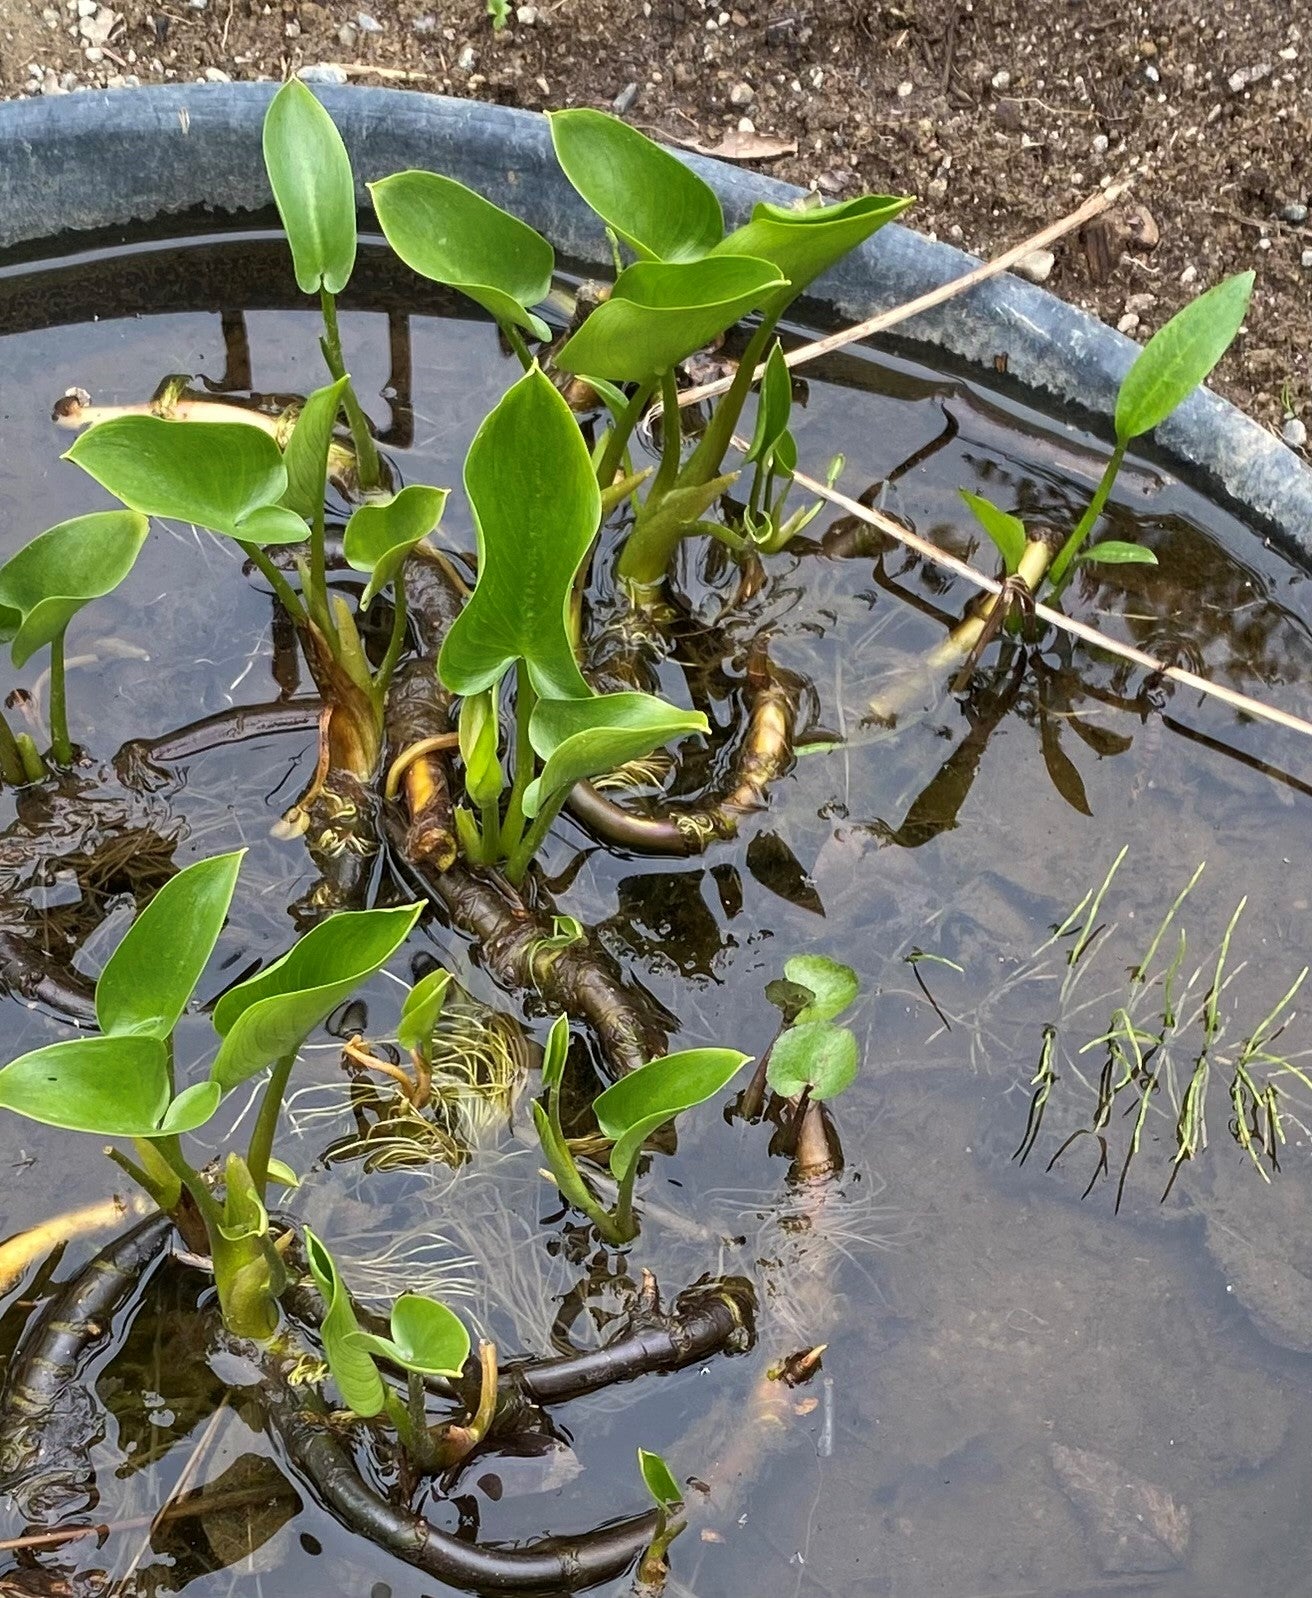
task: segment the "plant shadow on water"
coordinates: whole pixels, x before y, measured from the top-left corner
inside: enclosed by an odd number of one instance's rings
[[[614,958],[679,1022],[672,1047],[725,1037],[763,1054],[774,1022],[760,994],[792,950],[829,949],[858,969],[863,1073],[838,1110],[847,1170],[824,1206],[809,1211],[763,1154],[769,1128],[705,1117],[647,1177],[643,1249],[633,1262],[596,1248],[543,1182],[528,1110],[535,1050],[469,1067],[443,1141],[419,1132],[385,1077],[347,1073],[344,1039],[391,1040],[401,990],[385,973],[312,1045],[289,1105],[288,1157],[304,1177],[294,1211],[330,1238],[364,1309],[381,1310],[403,1289],[445,1296],[479,1332],[538,1354],[604,1338],[647,1267],[673,1289],[710,1272],[748,1275],[762,1298],[761,1346],[792,1353],[826,1300],[824,1375],[764,1400],[753,1361],[716,1362],[580,1399],[519,1455],[482,1455],[427,1512],[439,1525],[509,1542],[616,1513],[609,1486],[631,1473],[633,1433],[717,1486],[704,1537],[676,1544],[670,1590],[712,1598],[806,1594],[1190,1594],[1295,1591],[1307,1557],[1293,1509],[1311,1484],[1306,1353],[1312,1349],[1307,1152],[1294,1093],[1279,1174],[1268,1188],[1222,1131],[1233,1110],[1217,1070],[1212,1135],[1159,1205],[1176,1146],[1173,1116],[1153,1116],[1115,1216],[1116,1170],[1080,1204],[1090,1163],[1074,1148],[1045,1173],[1059,1143],[1098,1112],[1098,1073],[1079,1047],[1100,1036],[1164,908],[1206,857],[1190,901],[1190,970],[1215,955],[1237,901],[1248,898],[1229,964],[1236,1040],[1272,1010],[1302,968],[1311,907],[1297,869],[1310,794],[1289,739],[1061,643],[1021,671],[988,658],[958,695],[916,680],[915,662],[969,597],[955,583],[824,510],[727,627],[737,644],[769,625],[774,665],[805,683],[796,768],[735,837],[695,862],[625,858],[562,820],[542,856],[545,872]],[[287,945],[292,911],[315,882],[302,845],[273,832],[315,766],[313,725],[160,763],[147,792],[127,794],[110,766],[116,749],[200,716],[297,695],[269,596],[229,542],[174,526],[148,544],[127,586],[73,625],[67,668],[98,777],[53,818],[1,797],[0,894],[7,915],[40,912],[51,951],[90,979],[103,963],[95,934],[177,865],[244,844],[251,850],[203,1004]],[[63,1549],[59,1568],[122,1593],[337,1590],[418,1595],[436,1585],[349,1534],[290,1479],[193,1312],[201,1278],[169,1263],[144,1312],[96,1355],[95,1520],[123,1528]],[[84,506],[77,474],[55,469],[48,404],[75,383],[106,403],[138,401],[181,363],[235,389],[303,395],[318,381],[280,240],[219,238],[8,268],[0,283],[6,389],[0,555]],[[805,460],[846,455],[844,482],[958,554],[979,547],[956,493],[963,485],[1011,506],[1031,525],[1069,526],[1098,480],[1105,452],[1078,431],[898,355],[850,351],[815,365],[792,424]],[[1160,564],[1085,570],[1077,591],[1110,632],[1305,715],[1312,709],[1312,594],[1305,576],[1200,493],[1145,458],[1128,465],[1110,506],[1112,533],[1149,544]],[[405,281],[369,250],[343,316],[357,390],[392,403],[384,447],[406,481],[457,482],[470,434],[513,372],[490,324]],[[708,715],[713,737],[678,780],[691,795],[730,762],[744,693],[742,668],[697,651],[720,605],[712,557],[687,560],[685,646],[662,676]],[[8,1232],[114,1192],[113,1167],[67,1160],[59,1134],[6,1117],[0,1124]],[[1107,901],[1081,997],[1107,1001],[1064,1020],[1061,957],[1042,945],[1126,844],[1130,860]],[[455,933],[427,925],[406,946],[415,978],[440,961],[465,985],[469,1015],[507,1002]],[[1017,1164],[1047,1025],[1066,1026],[1040,1152]],[[10,1354],[31,1300],[50,1289],[39,1260],[9,1289],[0,1352]],[[57,1036],[45,1009],[10,1000],[3,1007],[13,1054]],[[467,507],[454,495],[443,521],[445,548],[472,549]],[[868,719],[891,680],[904,698],[895,732]],[[36,659],[19,679],[38,717],[49,690]],[[603,624],[618,602],[599,574],[589,599]],[[183,1058],[205,1047],[195,1018],[178,1032]],[[54,1266],[60,1280],[91,1251],[77,1240]],[[1279,1040],[1291,1060],[1302,1047],[1296,1015]],[[461,1058],[458,1005],[441,1045]]]

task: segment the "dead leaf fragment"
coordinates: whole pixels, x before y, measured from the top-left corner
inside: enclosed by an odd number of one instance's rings
[[[708,146],[696,140],[680,140],[681,145],[699,154],[728,161],[765,161],[796,153],[798,149],[797,141],[735,130],[728,130],[717,145]]]
[[[1053,1444],[1049,1455],[1062,1486],[1084,1523],[1097,1556],[1107,1574],[1141,1574],[1172,1569],[1183,1563],[1190,1535],[1189,1510],[1177,1504],[1163,1488],[1130,1476],[1118,1462],[1092,1451]]]

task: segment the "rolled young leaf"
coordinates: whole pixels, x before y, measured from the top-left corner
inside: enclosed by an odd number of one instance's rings
[[[654,696],[632,690],[576,699],[541,699],[535,707],[528,732],[535,752],[546,762],[541,775],[528,785],[523,802],[525,815],[533,818],[552,795],[580,781],[612,771],[631,760],[643,758],[675,738],[708,731],[708,723],[703,713],[681,711]]]
[[[613,116],[591,109],[581,108],[547,113],[556,157],[569,182],[600,218],[644,260],[693,261],[707,254],[723,237],[723,215],[718,197],[710,187],[674,155]]]
[[[766,369],[760,384],[755,428],[749,449],[744,458],[747,462],[766,461],[788,430],[792,403],[791,377],[781,344],[776,340],[766,361]],[[795,454],[791,470],[795,470]]]
[[[1230,277],[1190,302],[1154,334],[1136,357],[1119,390],[1115,414],[1117,441],[1122,444],[1155,428],[1206,379],[1237,334],[1247,311],[1254,281],[1252,270]]]
[[[1127,564],[1158,565],[1157,558],[1153,551],[1141,545],[1119,540],[1104,540],[1075,558],[1081,564]]]
[[[12,641],[12,663],[19,668],[36,652],[61,635],[73,615],[87,603],[114,590],[130,571],[149,531],[146,518],[129,510],[93,513],[57,524],[28,543],[0,567],[0,638]]]
[[[394,252],[420,276],[453,287],[483,307],[498,322],[521,326],[540,339],[550,339],[551,330],[530,308],[548,298],[554,270],[554,251],[549,243],[525,223],[455,180],[425,171],[411,170],[397,173],[368,185],[378,220]]]
[[[354,180],[348,153],[332,118],[302,81],[292,77],[275,95],[265,115],[262,138],[265,168],[292,252],[297,284],[303,293],[318,294],[321,288],[337,295],[347,285],[353,269],[357,244]]]
[[[537,366],[513,385],[481,425],[465,458],[464,481],[477,533],[478,580],[473,594],[449,628],[439,655],[438,673],[449,692],[471,696],[493,687],[516,660],[524,660],[537,692],[558,697],[587,697],[591,692],[576,665],[567,618],[573,579],[597,532],[601,499],[586,444],[567,403]]]
[[[824,1100],[840,1094],[855,1079],[859,1064],[856,1038],[849,1029],[837,1026],[827,1020],[813,1020],[786,1029],[773,1045],[767,1069],[767,1081],[772,1090],[786,1098],[796,1098],[809,1088],[812,1099]]]
[[[609,1167],[617,1180],[624,1182],[649,1135],[679,1114],[717,1095],[750,1058],[729,1049],[705,1048],[680,1052],[654,1061],[614,1083],[595,1099],[593,1109],[602,1131],[613,1143]]]
[[[343,550],[347,562],[353,569],[371,574],[361,603],[367,606],[379,591],[392,582],[417,544],[436,528],[443,514],[449,490],[412,483],[388,500],[370,500],[358,506],[349,519],[344,533]]]
[[[209,1075],[226,1091],[297,1050],[312,1030],[400,947],[423,910],[421,903],[393,908],[338,912],[313,928],[271,967],[226,992],[214,1008],[213,1023],[223,1040]]]
[[[796,1014],[794,1019],[802,1023],[833,1019],[852,1003],[859,991],[859,981],[853,968],[822,955],[798,955],[788,959],[784,966],[785,979],[789,982],[810,991],[811,998]]]
[[[672,367],[787,287],[784,276],[767,261],[738,256],[718,256],[688,263],[638,262],[621,272],[608,299],[595,309],[555,355],[556,365],[567,372],[593,374],[619,382],[640,382]]]
[[[771,262],[790,285],[786,298],[791,300],[823,272],[912,204],[913,198],[875,195],[798,211],[764,202],[756,204],[749,222],[726,237],[713,252],[715,256],[747,256]]]
[[[359,1330],[351,1338],[352,1344],[416,1374],[455,1377],[460,1375],[469,1356],[471,1346],[469,1333],[460,1318],[444,1304],[422,1295],[404,1294],[395,1301],[390,1318],[391,1338]]]
[[[307,1261],[311,1275],[326,1306],[326,1313],[320,1325],[320,1337],[332,1376],[346,1404],[361,1417],[370,1418],[382,1412],[385,1401],[384,1383],[367,1349],[360,1340],[362,1333],[335,1261],[316,1234],[307,1225],[303,1230]]]
[[[245,849],[192,863],[163,885],[138,915],[109,958],[95,986],[96,1019],[103,1033],[112,1035],[139,1034],[167,1040],[184,1010],[223,929]]]
[[[117,498],[137,512],[188,522],[243,540],[270,544],[297,542],[308,536],[305,521],[279,503],[289,483],[281,451],[271,435],[243,423],[195,423],[134,414],[103,421],[80,435],[63,458],[74,462]],[[262,512],[258,533],[241,523]]]
[[[283,453],[288,482],[280,503],[309,523],[323,507],[329,452],[338,415],[349,379],[344,377],[331,384],[314,391],[305,400]]]
[[[466,793],[475,805],[486,807],[496,802],[504,786],[504,776],[499,755],[499,719],[495,693],[490,689],[479,693],[465,696],[461,703],[458,725],[459,748],[464,770]]]

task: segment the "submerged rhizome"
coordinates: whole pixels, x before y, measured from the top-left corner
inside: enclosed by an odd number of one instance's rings
[[[292,81],[270,103],[264,157],[303,292],[319,297],[328,384],[284,406],[216,397],[171,378],[145,403],[101,408],[70,392],[56,417],[78,433],[66,455],[119,503],[51,527],[0,567],[0,613],[16,666],[49,650],[49,747],[0,719],[0,777],[27,798],[29,828],[90,789],[66,690],[65,631],[74,615],[124,581],[158,517],[229,538],[276,599],[318,693],[218,715],[120,751],[121,812],[107,821],[139,911],[90,988],[20,926],[2,932],[9,984],[82,1030],[0,1067],[0,1106],[50,1126],[114,1140],[110,1155],[145,1195],[150,1210],[34,1310],[8,1372],[0,1431],[0,1468],[32,1530],[24,1557],[58,1562],[62,1534],[85,1536],[96,1434],[85,1406],[68,1402],[108,1327],[140,1308],[169,1253],[202,1273],[204,1327],[301,1479],[355,1533],[453,1586],[482,1591],[573,1591],[634,1569],[640,1590],[660,1590],[672,1541],[723,1480],[741,1483],[760,1444],[819,1369],[833,1314],[825,1215],[843,1200],[843,1154],[831,1103],[857,1076],[859,1045],[842,1018],[859,994],[841,950],[782,957],[762,1001],[779,1011],[773,1041],[755,1063],[720,1036],[667,1053],[673,1018],[631,981],[534,860],[561,810],[614,851],[684,857],[714,852],[792,766],[810,686],[774,662],[759,602],[771,557],[799,544],[825,497],[852,510],[844,538],[879,536],[877,517],[836,490],[841,459],[817,482],[799,468],[789,362],[776,331],[787,306],[817,277],[911,202],[881,195],[797,210],[765,204],[728,234],[716,195],[678,160],[624,124],[591,110],[554,113],[550,131],[562,170],[611,236],[616,277],[575,294],[563,332],[541,319],[556,268],[551,246],[524,223],[447,176],[407,170],[369,186],[386,241],[413,272],[467,296],[491,317],[523,371],[473,433],[462,481],[478,538],[476,561],[442,547],[448,487],[395,483],[345,367],[335,305],[356,264],[355,180],[340,136],[311,91]],[[534,1183],[553,1183],[581,1242],[625,1261],[630,1289],[601,1346],[510,1357],[437,1297],[404,1291],[382,1316],[361,1307],[331,1242],[295,1219],[298,1174],[276,1151],[301,1049],[399,950],[424,914],[440,916],[497,984],[551,1021],[541,1050],[439,967],[408,983],[387,1033],[343,1038],[358,1135],[329,1152],[376,1170],[431,1160],[460,1170],[538,1070]],[[633,1495],[598,1529],[503,1547],[441,1529],[414,1505],[450,1491],[483,1447],[552,1431],[551,1407],[653,1373],[749,1351],[760,1369],[732,1459],[674,1461],[639,1446]],[[1204,293],[1147,344],[1120,389],[1112,454],[1092,502],[1072,527],[1033,529],[974,493],[962,498],[1002,561],[973,612],[948,622],[922,673],[970,691],[986,657],[1003,661],[977,702],[985,738],[1029,679],[1031,645],[1082,568],[1154,562],[1141,545],[1093,536],[1129,445],[1163,420],[1206,376],[1240,328],[1252,274]],[[222,991],[203,1070],[182,1070],[173,1040],[225,926],[245,851],[199,858],[177,873],[144,840],[152,775],[203,748],[315,725],[319,760],[280,833],[303,838],[320,878],[295,909],[303,934],[283,957]],[[758,1292],[715,1235],[686,1220],[707,1251],[702,1277],[664,1299],[642,1261],[645,1175],[670,1150],[677,1120],[712,1104],[755,1127],[788,1165],[781,1192],[793,1236],[818,1240],[805,1256],[806,1289],[757,1346]],[[711,731],[698,681],[729,671],[739,716],[700,788],[679,788],[680,764],[700,768]],[[689,394],[688,360],[746,322],[745,345],[720,380]],[[695,547],[704,553],[712,621],[678,591],[679,562]],[[188,1155],[187,1138],[231,1121],[237,1095],[248,1100],[214,1162]],[[905,682],[875,696],[868,723],[892,727],[907,708]],[[691,709],[661,695],[672,662],[685,673]],[[365,583],[354,607],[329,577],[346,568]],[[642,466],[638,437],[655,439],[656,465]],[[735,431],[755,395],[753,436]]]

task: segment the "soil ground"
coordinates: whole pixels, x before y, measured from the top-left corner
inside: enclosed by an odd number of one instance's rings
[[[197,79],[277,79],[308,68],[310,77],[399,85],[536,109],[583,103],[616,110],[653,136],[709,148],[755,135],[785,147],[763,169],[839,198],[868,190],[916,193],[912,224],[985,255],[1067,212],[1099,185],[1134,173],[1138,181],[1117,225],[1058,245],[1046,285],[1142,340],[1189,297],[1230,272],[1255,267],[1258,282],[1245,333],[1216,376],[1216,386],[1295,445],[1304,443],[1312,402],[1312,3],[1292,0],[1043,0],[725,0],[593,0],[504,6],[507,20],[497,29],[483,0],[363,0],[254,0],[0,0],[0,91],[7,95],[63,92],[80,86]]]

